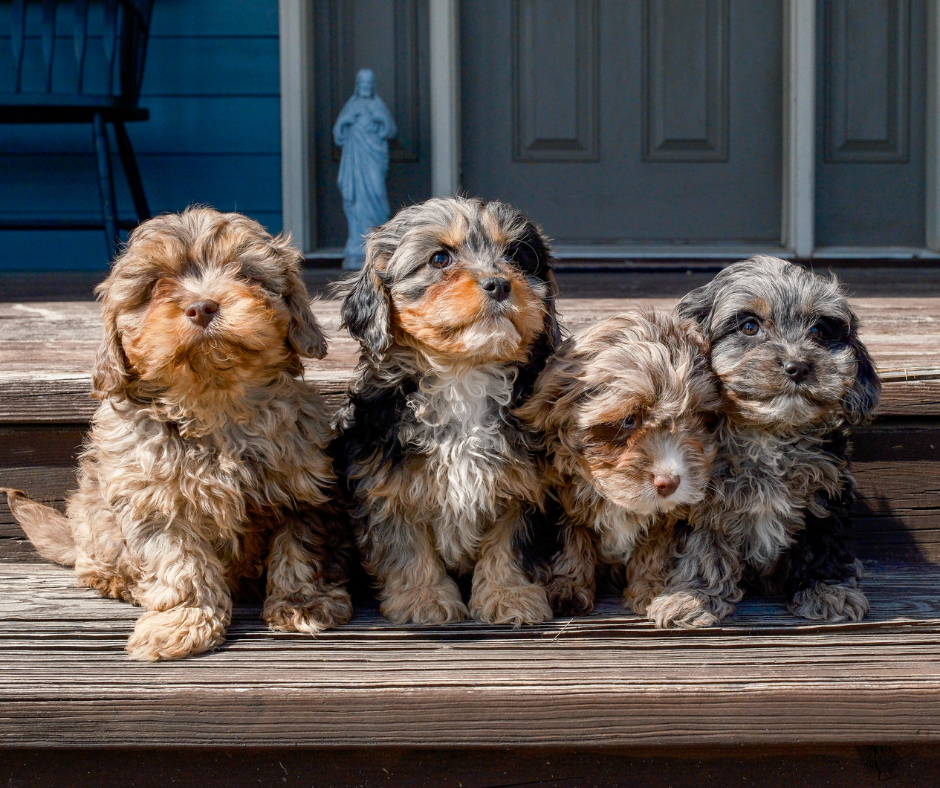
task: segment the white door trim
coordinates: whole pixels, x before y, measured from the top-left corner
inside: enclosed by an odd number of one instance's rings
[[[927,249],[933,252],[940,252],[940,94],[940,11],[937,0],[927,0],[927,64],[926,105],[926,179],[925,231]]]
[[[814,247],[815,179],[815,114],[816,0],[785,0],[784,11],[783,161],[783,191],[781,229],[781,243],[784,249],[801,259],[812,255]]]
[[[313,251],[317,246],[315,219],[315,190],[313,116],[314,106],[314,67],[313,0],[279,0],[279,35],[281,146],[281,160],[283,229],[292,235],[295,244],[305,253]]]
[[[431,180],[431,192],[434,197],[450,196],[458,193],[460,189],[461,145],[461,123],[460,92],[461,86],[459,0],[429,0],[430,65]]]

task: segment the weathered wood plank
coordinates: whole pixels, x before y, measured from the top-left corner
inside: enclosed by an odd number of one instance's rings
[[[97,305],[91,302],[0,303],[0,423],[51,423],[85,421],[93,411],[96,403],[89,398],[90,374],[100,335]],[[863,323],[863,334],[886,380],[881,415],[923,416],[940,414],[940,317],[940,298],[865,299],[854,301]],[[307,364],[307,378],[319,385],[323,393],[338,394],[344,390],[358,357],[358,346],[340,327],[339,302],[333,298],[317,302],[315,309],[332,343],[327,358]],[[575,299],[561,299],[558,306],[567,327],[574,332],[596,321],[633,307],[652,306],[671,308],[676,299]]]
[[[216,652],[178,663],[145,665],[129,662],[121,649],[139,609],[73,588],[71,572],[54,566],[5,566],[0,569],[0,744],[7,746],[149,745],[484,746],[576,746],[937,741],[940,737],[940,571],[932,568],[874,564],[865,586],[872,600],[872,619],[857,625],[823,626],[802,623],[786,614],[778,602],[748,599],[727,626],[700,632],[658,632],[608,599],[594,615],[516,630],[468,623],[446,627],[412,628],[390,626],[370,607],[360,607],[352,624],[314,639],[265,631],[257,607],[238,607],[228,642]]]

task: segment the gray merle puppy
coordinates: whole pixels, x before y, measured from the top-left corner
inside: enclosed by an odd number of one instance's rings
[[[729,266],[710,283],[684,297],[677,307],[678,315],[696,320],[711,343],[712,366],[721,386],[723,419],[718,428],[719,451],[716,490],[692,515],[664,593],[650,603],[647,616],[662,628],[712,626],[731,614],[742,595],[742,580],[749,580],[769,593],[787,595],[792,614],[828,622],[862,620],[869,604],[858,584],[862,572],[851,547],[851,511],[856,491],[849,465],[849,427],[868,421],[879,399],[881,385],[868,353],[857,332],[858,322],[838,284],[777,258],[760,256]]]

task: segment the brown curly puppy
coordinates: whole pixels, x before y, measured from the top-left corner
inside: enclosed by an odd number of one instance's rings
[[[197,208],[152,219],[135,230],[108,278],[99,286],[105,337],[93,373],[93,393],[101,400],[79,464],[79,490],[68,500],[68,518],[9,489],[10,508],[42,555],[74,567],[80,584],[145,608],[126,647],[132,658],[148,660],[180,658],[206,651],[223,642],[239,580],[268,575],[263,617],[273,629],[313,633],[348,621],[353,610],[345,586],[349,553],[347,527],[335,504],[335,478],[325,449],[331,436],[322,400],[302,379],[301,357],[323,357],[327,345],[312,312],[298,266],[302,259],[286,237],[272,237],[257,223],[241,215]]]
[[[550,466],[545,480],[561,507],[562,545],[553,562],[553,579],[548,592],[555,611],[570,614],[590,613],[594,603],[596,561],[625,566],[627,583],[622,604],[644,614],[649,601],[660,592],[671,563],[673,526],[707,491],[715,448],[710,426],[720,402],[708,361],[706,343],[692,321],[682,321],[668,313],[650,310],[633,312],[605,320],[565,342],[540,375],[532,398],[515,413],[536,430],[544,431]]]

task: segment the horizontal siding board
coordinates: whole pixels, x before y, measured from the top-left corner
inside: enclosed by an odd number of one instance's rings
[[[138,160],[148,201],[153,212],[179,210],[194,202],[210,204],[222,210],[280,211],[280,155],[246,155],[208,156],[178,155],[155,156],[139,155]],[[0,156],[0,216],[7,219],[16,216],[75,216],[98,217],[100,213],[95,158],[91,154],[82,156]],[[132,202],[124,179],[118,175],[115,179],[118,207],[122,214],[132,214]],[[115,173],[120,174],[120,161],[114,159]]]
[[[142,92],[144,103],[149,96],[279,96],[279,40],[275,37],[187,37],[152,39],[149,43]],[[60,37],[55,42],[53,87],[71,91],[77,78],[72,38]],[[103,84],[104,60],[101,54],[101,38],[89,37],[86,59],[86,90],[92,93]],[[0,93],[12,91],[13,86],[14,63],[10,38],[0,36]],[[41,63],[41,44],[38,38],[25,40],[24,49],[25,72],[30,73],[29,65]],[[26,83],[23,87],[43,90],[42,85]]]
[[[147,106],[149,96],[213,96],[230,95],[279,97],[279,43],[277,38],[200,38],[155,39],[150,42],[142,91]]]
[[[151,25],[151,36],[174,36],[187,33],[209,36],[265,35],[278,36],[278,0],[201,0],[197,3],[190,0],[161,0],[155,4]]]
[[[128,132],[137,154],[160,153],[218,154],[241,153],[280,154],[279,97],[210,96],[206,97],[154,97],[143,99],[140,104],[150,110],[150,121],[129,124]],[[91,124],[25,124],[0,126],[0,153],[68,153],[92,150]]]

